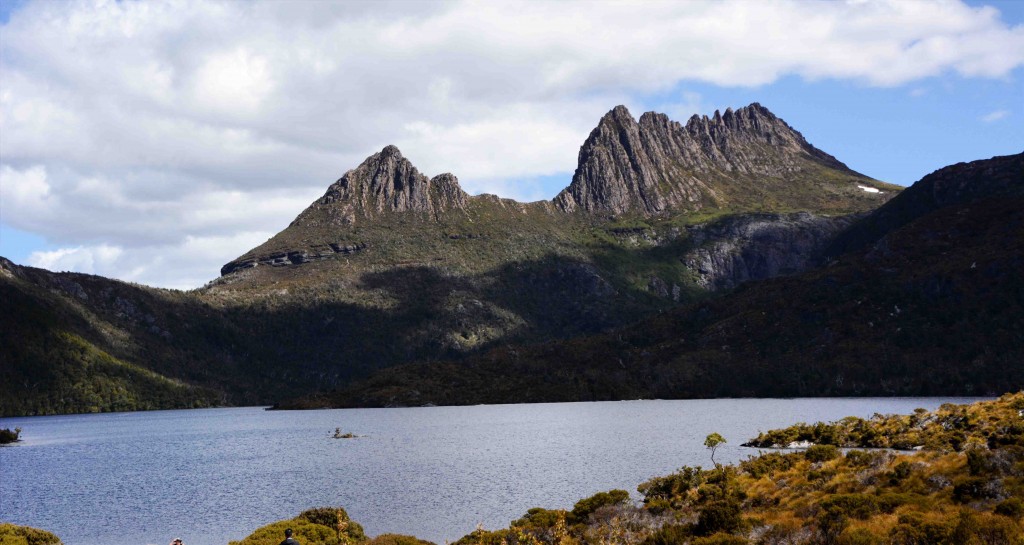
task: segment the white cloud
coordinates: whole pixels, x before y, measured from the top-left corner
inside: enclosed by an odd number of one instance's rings
[[[90,247],[83,247],[63,248],[51,251],[39,251],[31,253],[28,259],[29,265],[56,271],[68,271],[95,274],[101,270],[109,270],[123,252],[121,248],[105,245]]]
[[[208,58],[197,71],[194,92],[196,102],[220,111],[248,114],[255,113],[273,89],[273,85],[266,58],[251,53],[244,48],[238,48],[232,51],[215,54]]]
[[[50,194],[50,188],[46,178],[46,170],[44,166],[37,165],[22,171],[13,169],[4,164],[0,168],[0,186],[2,193],[0,200],[0,211],[13,207],[27,206],[38,209],[46,206],[46,201]],[[0,212],[0,216],[6,215]]]
[[[129,2],[83,0],[70,2],[34,1],[14,11],[0,34],[0,144],[3,221],[71,249],[60,256],[38,256],[55,264],[72,262],[104,270],[98,249],[107,245],[123,250],[114,261],[140,263],[181,252],[202,240],[249,244],[236,233],[271,232],[282,227],[341,174],[387,144],[397,144],[426,175],[452,171],[470,193],[487,191],[522,199],[537,197],[537,177],[573,171],[579,146],[604,111],[644,93],[664,94],[685,80],[729,86],[757,86],[790,76],[808,79],[840,79],[873,86],[898,86],[943,74],[999,79],[1024,63],[1024,26],[1008,27],[992,8],[972,8],[960,2],[652,2],[637,3],[511,2],[239,2],[164,0]],[[681,120],[703,103],[698,94],[665,98],[662,110]],[[124,268],[141,282],[166,283],[168,277],[150,265]],[[202,271],[216,271],[217,264],[202,264]],[[129,274],[112,268],[110,274],[124,278]],[[229,259],[249,249],[239,245]]]
[[[990,123],[1001,120],[1009,116],[1010,112],[1008,110],[1004,110],[1000,109],[989,113],[981,117],[982,122]]]
[[[27,259],[27,265],[57,271],[78,272],[113,277],[128,281],[179,289],[190,289],[201,285],[217,276],[221,265],[237,257],[241,252],[239,248],[251,248],[265,241],[272,236],[272,232],[242,232],[230,235],[198,237],[188,236],[182,241],[164,245],[149,245],[127,251],[122,247],[103,244],[67,247],[54,250],[33,252]]]

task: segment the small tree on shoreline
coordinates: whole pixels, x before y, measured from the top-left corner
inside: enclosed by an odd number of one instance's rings
[[[704,441],[704,445],[711,450],[711,461],[716,468],[720,466],[714,460],[714,456],[715,452],[720,445],[727,442],[725,438],[716,432],[708,435]]]

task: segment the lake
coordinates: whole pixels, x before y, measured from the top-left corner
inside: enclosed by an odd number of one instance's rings
[[[637,499],[636,486],[651,477],[667,474],[684,465],[712,465],[702,440],[717,431],[729,441],[716,452],[716,462],[735,462],[757,452],[737,446],[762,431],[804,421],[834,420],[850,415],[868,417],[875,413],[908,413],[919,406],[931,410],[946,402],[967,403],[978,398],[822,398],[814,399],[725,399],[299,411],[265,411],[258,407],[0,419],[0,428],[23,427],[23,442],[0,449],[0,520],[51,530],[68,545],[164,545],[179,535],[187,545],[220,545],[243,538],[258,527],[317,506],[342,506],[371,536],[386,533],[410,534],[439,543],[456,540],[482,523],[488,530],[505,527],[532,507],[569,508],[579,499],[613,488],[626,489]],[[335,427],[359,435],[354,439],[331,439]]]

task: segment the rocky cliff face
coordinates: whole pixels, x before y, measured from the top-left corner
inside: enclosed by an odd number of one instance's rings
[[[831,218],[803,212],[792,214],[764,214],[730,217],[710,225],[691,227],[688,232],[694,247],[681,258],[688,268],[697,273],[697,283],[703,288],[714,291],[732,288],[744,282],[800,273],[816,264],[816,259],[835,234],[851,224],[853,220],[850,216]]]
[[[431,179],[420,173],[401,153],[396,146],[387,146],[380,152],[369,157],[358,167],[348,172],[340,179],[330,186],[324,196],[314,203],[295,220],[295,224],[315,223],[325,221],[340,225],[353,225],[358,218],[367,219],[389,212],[413,212],[432,217],[451,211],[465,208],[468,196],[461,188],[456,177],[451,174],[441,174]]]
[[[648,111],[636,122],[624,106],[618,106],[603,117],[581,148],[577,168],[571,184],[556,197],[555,204],[564,211],[608,212],[617,214],[633,212],[648,216],[670,210],[697,210],[709,206],[726,206],[736,200],[735,188],[727,187],[738,178],[752,177],[773,178],[794,186],[808,185],[805,176],[815,176],[820,169],[834,170],[845,176],[867,180],[830,155],[810,145],[801,134],[758,103],[733,111],[730,107],[723,115],[716,111],[713,117],[695,115],[684,125],[669,119],[666,115]]]

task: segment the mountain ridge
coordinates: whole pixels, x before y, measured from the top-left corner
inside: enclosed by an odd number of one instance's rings
[[[687,123],[711,151],[685,136],[694,158],[687,159],[678,134],[670,158],[658,142],[686,128],[659,129],[669,118],[651,112],[634,121],[625,108],[612,109],[592,140],[581,147],[581,157],[611,156],[647,146],[662,155],[630,151],[658,182],[641,196],[619,186],[632,170],[595,170],[612,195],[622,196],[592,201],[606,209],[565,211],[554,200],[524,203],[491,195],[468,196],[454,175],[425,176],[393,146],[385,147],[336,180],[285,229],[225,265],[221,276],[198,290],[178,292],[133,286],[107,279],[10,266],[18,274],[0,275],[0,287],[14,306],[0,335],[4,414],[46,414],[137,407],[149,408],[267,403],[308,392],[335,390],[384,368],[424,361],[457,362],[502,346],[531,346],[614,330],[684,304],[711,299],[754,281],[801,272],[819,263],[821,250],[853,220],[849,213],[865,213],[891,197],[898,188],[865,178],[806,148],[800,135],[765,109],[750,107]],[[715,193],[715,200],[678,200],[692,185],[688,175]],[[636,129],[635,147],[600,135],[618,134],[616,122]],[[147,388],[133,389],[142,375],[124,375],[127,370],[152,371],[158,375]],[[35,321],[17,320],[18,315],[35,316]]]
[[[519,214],[546,224],[556,215],[561,222],[592,223],[631,217],[646,219],[693,213],[725,214],[745,212],[808,211],[832,215],[869,210],[902,188],[876,181],[854,171],[830,155],[809,144],[801,134],[757,102],[748,106],[704,117],[692,116],[685,126],[655,112],[646,112],[638,121],[620,104],[605,114],[580,148],[577,168],[571,183],[551,200],[523,203],[490,195],[469,196],[450,172],[427,178],[393,144],[372,155],[331,185],[323,196],[308,207],[283,232],[221,267],[222,276],[262,265],[287,266],[347,256],[381,244],[367,239],[361,227],[370,222],[401,230],[400,222],[425,221],[451,230],[443,236],[491,236],[470,232],[479,221]]]
[[[1024,236],[1024,153],[946,167],[919,180],[918,193],[933,196],[935,187],[953,188],[907,221],[896,223],[873,243],[833,258],[827,265],[796,274],[747,283],[720,297],[676,307],[621,328],[594,335],[530,346],[505,346],[475,355],[461,362],[418,363],[386,369],[335,393],[298,400],[283,407],[440,405],[457,404],[702,397],[886,395],[990,395],[1017,389],[1024,381],[1024,372],[1018,364],[1024,359]],[[883,217],[907,207],[893,199],[876,213]],[[873,220],[870,216],[851,225],[846,232],[857,232]],[[985,175],[974,191],[967,187],[979,172]]]
[[[645,112],[637,122],[623,105],[617,106],[603,117],[581,147],[577,169],[570,185],[554,198],[556,205],[564,211],[583,210],[594,212],[658,214],[683,205],[698,209],[708,205],[723,204],[730,196],[714,189],[702,176],[716,172],[723,173],[777,177],[803,168],[788,155],[803,155],[817,164],[868,180],[872,179],[853,171],[833,157],[809,144],[801,134],[757,102],[734,111],[729,107],[723,115],[717,111],[710,117],[693,115],[684,126],[661,113]]]

